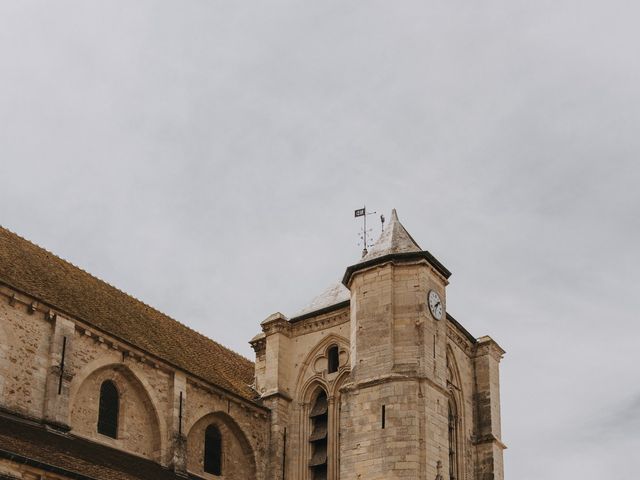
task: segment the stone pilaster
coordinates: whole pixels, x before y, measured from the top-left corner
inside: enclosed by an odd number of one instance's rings
[[[286,317],[279,312],[271,315],[261,323],[264,336],[261,340],[265,343],[259,348],[263,349],[264,365],[262,373],[257,380],[262,396],[263,405],[271,410],[270,431],[269,461],[267,478],[280,480],[287,478],[294,478],[291,472],[285,472],[286,458],[285,442],[289,420],[289,414],[291,399],[291,377],[290,358],[291,326]]]
[[[186,433],[184,429],[185,425],[187,392],[187,383],[185,373],[175,371],[173,380],[171,418],[169,424],[171,427],[170,437],[171,445],[171,463],[176,474],[187,476],[187,440]]]
[[[287,463],[286,456],[298,453],[286,448],[287,426],[289,423],[289,414],[291,399],[277,394],[263,398],[263,405],[271,410],[270,427],[270,437],[268,455],[267,478],[277,480],[284,480],[295,479],[294,472],[285,470]]]
[[[259,379],[260,390],[264,398],[276,394],[281,394],[286,397],[291,397],[291,380],[289,376],[291,371],[289,363],[290,357],[291,327],[286,317],[280,313],[274,313],[261,323],[264,335],[265,347],[264,374]]]
[[[69,386],[73,376],[69,368],[75,330],[75,323],[57,314],[53,321],[53,332],[51,337],[49,353],[49,366],[47,372],[43,418],[46,422],[58,428],[69,430]]]
[[[475,441],[478,461],[476,471],[478,480],[504,480],[503,463],[503,451],[505,447],[501,440],[500,396],[499,389],[499,363],[505,352],[491,337],[485,336],[478,339],[474,361],[476,380],[476,387],[475,398],[477,415],[476,424],[476,437]]]

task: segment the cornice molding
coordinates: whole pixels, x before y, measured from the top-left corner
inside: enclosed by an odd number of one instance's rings
[[[288,320],[286,316],[279,312],[275,312],[277,313],[272,314],[260,323],[264,334],[267,336],[275,334],[280,333],[290,336],[291,325]]]
[[[474,345],[464,336],[460,333],[454,325],[448,324],[447,327],[447,337],[455,343],[459,348],[463,350],[467,356],[472,357],[473,355]]]
[[[452,273],[442,265],[429,251],[420,251],[418,252],[396,253],[386,255],[349,266],[346,270],[342,280],[342,282],[348,289],[352,276],[357,272],[387,263],[402,264],[410,263],[416,260],[421,260],[431,267],[432,271],[438,275],[447,286],[448,280]]]
[[[493,443],[495,444],[503,450],[507,449],[507,446],[497,437],[494,434],[491,433],[477,437],[473,441],[473,445],[479,445]]]
[[[311,317],[291,325],[291,331],[293,336],[297,336],[309,333],[311,333],[323,330],[348,322],[350,319],[350,310],[342,310],[323,315],[317,318]]]
[[[479,356],[489,355],[498,362],[500,362],[506,352],[489,336],[484,336],[479,338],[476,347],[475,357],[481,357]]]
[[[261,405],[254,403],[243,402],[235,397],[230,396],[226,390],[220,388],[205,382],[199,380],[195,378],[187,378],[187,384],[193,387],[201,390],[209,394],[215,394],[222,400],[226,400],[240,409],[246,411],[253,411],[253,413],[264,418],[265,418],[269,409]],[[187,394],[187,402],[189,397]]]
[[[437,383],[427,376],[421,375],[388,374],[363,380],[356,382],[350,382],[342,386],[339,390],[346,392],[359,389],[363,389],[387,383],[415,381],[424,382],[442,394],[448,397],[449,393],[447,388]]]

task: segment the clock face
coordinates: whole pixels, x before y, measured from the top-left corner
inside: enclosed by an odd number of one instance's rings
[[[438,293],[432,290],[428,293],[428,303],[432,316],[438,320],[441,320],[443,315],[443,305],[440,297]]]

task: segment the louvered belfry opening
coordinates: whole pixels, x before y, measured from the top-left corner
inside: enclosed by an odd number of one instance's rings
[[[119,394],[113,382],[108,379],[102,383],[100,390],[99,407],[97,431],[101,434],[114,438],[117,438],[119,407]]]
[[[222,475],[222,436],[220,431],[216,425],[209,425],[205,432],[204,459],[204,471],[217,476]]]
[[[327,474],[328,421],[328,402],[326,392],[321,391],[316,398],[310,413],[310,417],[312,425],[311,433],[309,440],[311,447],[311,458],[309,462],[313,480],[327,480]]]

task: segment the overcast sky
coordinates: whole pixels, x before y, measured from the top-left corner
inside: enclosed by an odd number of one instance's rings
[[[640,370],[637,359],[640,330],[640,128],[640,6],[637,1],[548,0],[452,1],[232,1],[200,0],[52,1],[4,0],[0,2],[0,223],[252,359],[247,341],[259,331],[259,322],[277,310],[291,315],[343,274],[359,257],[358,228],[352,211],[363,205],[387,215],[394,206],[411,235],[452,271],[447,309],[476,336],[489,334],[507,350],[501,376],[506,475],[510,480],[636,478],[640,464]]]

